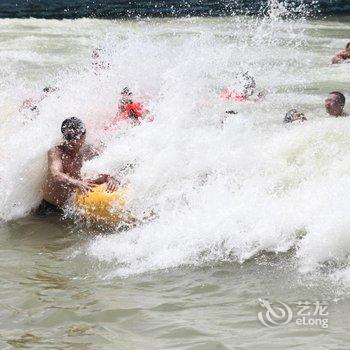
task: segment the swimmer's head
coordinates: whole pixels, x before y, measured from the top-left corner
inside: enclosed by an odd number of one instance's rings
[[[300,121],[302,122],[307,120],[303,113],[302,113],[296,109],[290,109],[286,114],[284,118],[284,123],[291,123],[296,121]]]
[[[325,102],[325,107],[328,114],[335,117],[340,116],[343,114],[343,110],[345,106],[345,101],[346,103],[345,97],[342,93],[337,91],[332,91],[326,99]]]
[[[121,102],[120,100],[121,105],[121,109],[123,109],[125,106],[126,105],[133,102],[132,99],[132,93],[128,87],[124,87],[122,91],[121,92]]]
[[[348,42],[345,48],[346,51],[349,52],[350,52],[350,42]]]
[[[48,86],[44,88],[43,91],[45,94],[49,94],[54,92],[58,90],[58,88],[56,87]]]
[[[121,95],[124,97],[128,97],[132,96],[132,93],[128,87],[124,87],[121,92]]]
[[[96,60],[99,59],[101,54],[102,50],[101,48],[94,48],[91,55],[92,59]]]
[[[74,147],[78,146],[78,147],[82,145],[84,143],[86,136],[86,129],[85,125],[79,118],[73,117],[71,118],[65,119],[62,123],[61,127],[61,131],[64,139],[69,145]]]
[[[256,87],[256,85],[254,77],[252,76],[247,72],[246,72],[242,75],[243,81],[243,94],[247,97],[249,97],[254,94]]]

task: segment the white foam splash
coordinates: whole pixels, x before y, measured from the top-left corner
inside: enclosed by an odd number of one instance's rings
[[[39,117],[24,125],[21,115],[14,108],[29,91],[25,78],[13,95],[14,84],[8,83],[1,96],[12,111],[3,117],[0,133],[0,149],[6,160],[1,164],[2,196],[0,207],[1,216],[6,220],[26,214],[40,199],[40,184],[45,168],[45,151],[58,140],[60,123],[66,116],[77,115],[83,118],[90,130],[90,141],[101,137],[101,125],[114,114],[119,91],[128,84],[137,96],[145,101],[155,118],[154,122],[130,129],[110,139],[105,152],[100,158],[86,164],[86,173],[115,172],[127,163],[135,163],[134,169],[127,177],[129,184],[129,205],[136,213],[152,207],[160,216],[156,220],[127,232],[98,238],[89,245],[88,253],[99,259],[115,262],[115,274],[123,275],[189,264],[231,260],[242,262],[263,251],[284,252],[295,246],[301,271],[309,271],[328,260],[344,261],[350,250],[347,213],[350,185],[348,168],[350,127],[346,119],[326,119],[322,107],[323,96],[316,89],[325,89],[323,81],[329,70],[325,58],[319,56],[319,50],[312,50],[313,40],[304,32],[314,24],[275,18],[261,20],[235,17],[231,19],[189,19],[142,22],[64,21],[75,32],[84,33],[83,44],[76,47],[77,57],[89,57],[92,42],[105,48],[105,58],[111,62],[111,69],[96,75],[89,67],[89,58],[82,65],[49,77],[60,87],[60,92],[41,102]],[[237,73],[248,70],[255,76],[258,87],[269,91],[264,101],[237,105],[222,102],[217,97],[222,88],[231,83]],[[295,106],[302,108],[310,119],[307,123],[288,126],[281,124],[285,111]],[[221,124],[226,109],[236,109],[239,113]],[[318,44],[327,55],[327,39],[318,39]],[[51,31],[63,31],[61,24],[50,22]],[[73,52],[68,51],[62,62],[73,61]],[[341,66],[334,77],[341,83],[343,79]],[[47,22],[38,20],[37,25],[44,29]],[[35,88],[47,83],[42,77]],[[70,46],[74,40],[70,36],[67,40]],[[95,27],[100,31],[92,34]]]

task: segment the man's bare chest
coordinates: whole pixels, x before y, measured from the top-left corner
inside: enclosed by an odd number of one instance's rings
[[[72,176],[76,176],[80,174],[80,171],[82,167],[83,161],[83,157],[81,154],[75,155],[77,156],[62,155],[61,159],[62,159],[63,172]]]

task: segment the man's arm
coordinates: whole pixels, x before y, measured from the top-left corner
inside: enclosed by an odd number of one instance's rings
[[[332,64],[337,64],[341,62],[341,58],[337,55],[333,57],[332,60]]]
[[[64,173],[63,168],[62,162],[58,148],[54,148],[49,150],[48,155],[48,165],[49,171],[54,180],[63,184],[64,185],[79,189],[84,193],[87,193],[93,187],[92,183],[79,180],[72,177]]]
[[[24,100],[20,108],[19,109],[20,112],[26,109],[29,109],[35,107],[35,102],[32,98]]]
[[[112,192],[117,190],[120,184],[120,181],[109,175],[105,174],[101,174],[96,179],[88,181],[89,185],[94,185],[106,183],[107,187],[107,192]],[[92,145],[87,145],[86,149],[84,151],[84,160],[90,160],[100,155],[103,151],[104,145],[103,147],[102,143],[100,148],[93,147]]]

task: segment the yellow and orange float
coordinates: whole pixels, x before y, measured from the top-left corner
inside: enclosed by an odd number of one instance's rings
[[[126,202],[125,199],[126,189],[119,189],[113,192],[108,192],[104,183],[95,187],[87,194],[78,193],[76,196],[76,204],[82,215],[92,222],[102,223],[112,225],[116,224],[122,220]]]

